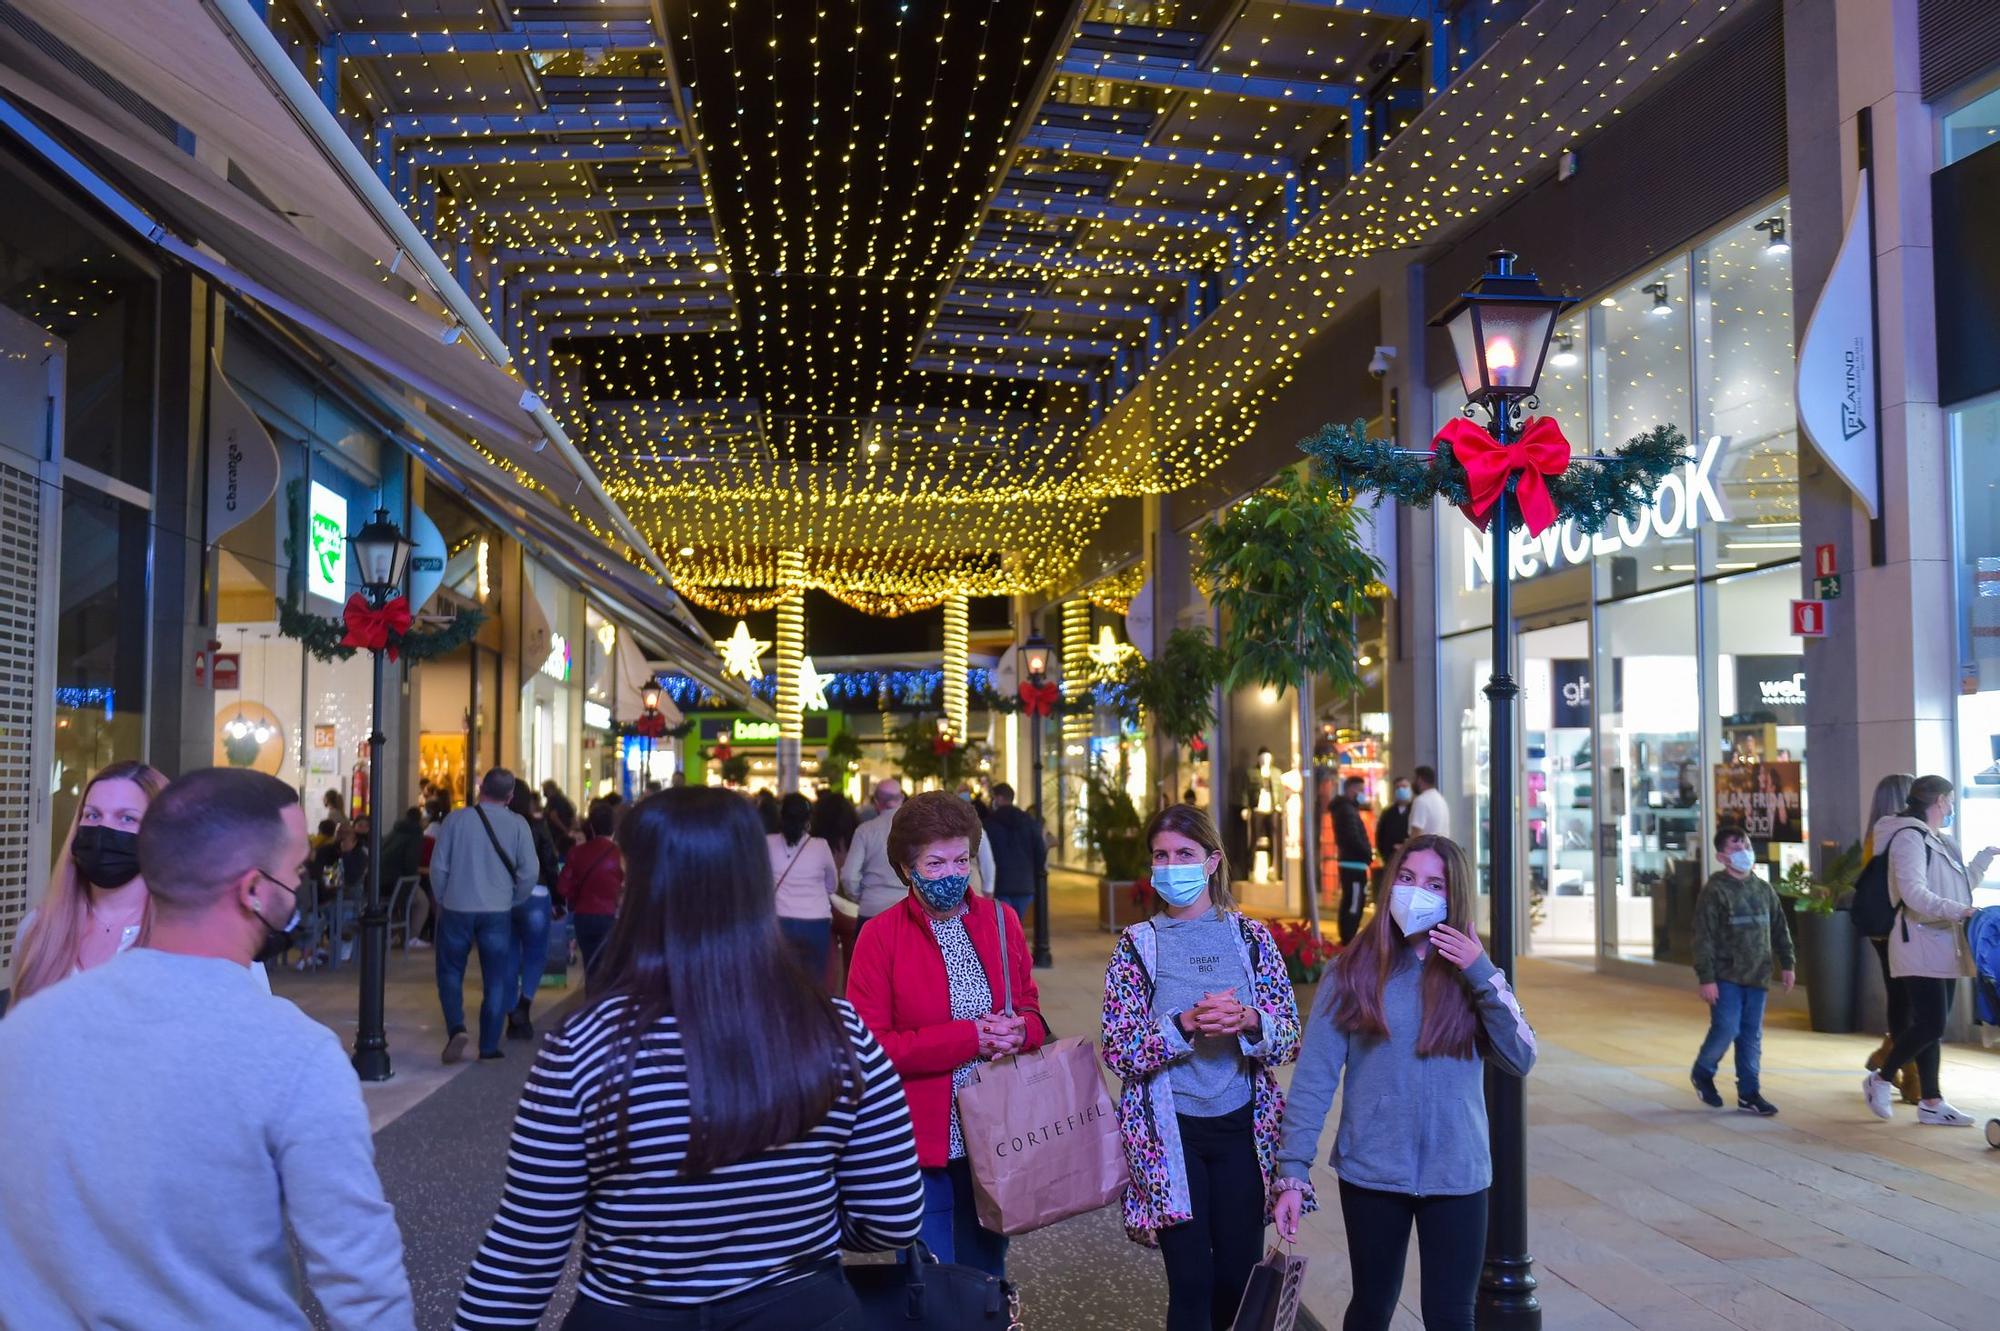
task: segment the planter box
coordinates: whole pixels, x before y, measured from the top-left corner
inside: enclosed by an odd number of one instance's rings
[[[1098,924],[1101,931],[1118,932],[1132,924],[1150,917],[1158,908],[1157,899],[1149,883],[1126,880],[1101,879],[1098,897]],[[1133,900],[1135,888],[1139,899],[1136,905]]]
[[[1799,978],[1806,987],[1812,1030],[1826,1033],[1851,1033],[1855,1030],[1856,958],[1856,937],[1849,912],[1843,909],[1824,914],[1801,911],[1794,916]]]

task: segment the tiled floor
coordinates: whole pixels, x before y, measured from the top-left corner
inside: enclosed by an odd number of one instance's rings
[[[1775,1013],[1765,1039],[1764,1090],[1784,1111],[1775,1121],[1702,1109],[1687,1086],[1686,1071],[1706,1020],[1693,992],[1597,975],[1576,964],[1528,961],[1520,973],[1520,998],[1541,1039],[1541,1062],[1529,1080],[1531,1236],[1549,1331],[1643,1328],[1647,1331],[1989,1331],[2000,1326],[2000,1152],[1989,1151],[1979,1130],[1919,1128],[1906,1107],[1887,1125],[1867,1116],[1858,1095],[1859,1068],[1873,1040],[1810,1034],[1800,1013]],[[1116,1224],[1090,1217],[1018,1242],[1011,1272],[1025,1284],[1029,1327],[1060,1331],[1138,1331],[1159,1326],[1165,1295],[1157,1257],[1126,1244]],[[412,1120],[410,1143],[381,1138],[385,1176],[400,1207],[436,1197],[463,1220],[454,1233],[436,1217],[406,1217],[413,1268],[439,1308],[489,1213],[520,1068],[475,1097],[495,1139],[481,1159],[439,1169],[431,1127]],[[390,1036],[398,1077],[368,1094],[380,1128],[463,1070],[437,1066],[438,1022],[429,954],[391,958]],[[1037,972],[1046,1011],[1058,1034],[1095,1033],[1110,935],[1095,931],[1091,894],[1081,880],[1058,874],[1054,969]],[[1326,1326],[1339,1326],[1349,1286],[1344,1240],[1333,1213],[1308,1220],[1308,1306]],[[1981,1119],[2000,1112],[2000,1055],[1956,1046],[1945,1054],[1945,1092]],[[351,1038],[355,970],[276,978],[278,987]],[[1414,1251],[1396,1331],[1418,1329]]]

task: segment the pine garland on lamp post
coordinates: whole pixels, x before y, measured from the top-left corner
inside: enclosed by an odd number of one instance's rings
[[[1440,498],[1460,509],[1477,526],[1492,533],[1492,668],[1485,690],[1490,705],[1489,762],[1492,927],[1490,949],[1495,965],[1513,980],[1518,908],[1515,884],[1514,713],[1520,687],[1512,675],[1511,534],[1518,527],[1536,537],[1562,520],[1592,534],[1615,516],[1632,517],[1651,501],[1661,481],[1685,461],[1685,439],[1667,424],[1630,440],[1621,452],[1574,454],[1553,417],[1528,415],[1558,314],[1572,301],[1544,291],[1531,273],[1515,273],[1513,252],[1494,251],[1491,269],[1432,323],[1449,329],[1468,406],[1440,430],[1429,450],[1409,450],[1367,439],[1363,427],[1328,427],[1300,446],[1342,490],[1386,496],[1420,508]],[[1478,1296],[1478,1325],[1485,1331],[1540,1331],[1541,1313],[1527,1240],[1525,1106],[1522,1080],[1488,1068],[1486,1082],[1493,1175],[1486,1258]],[[1488,427],[1470,419],[1475,407],[1487,412]]]

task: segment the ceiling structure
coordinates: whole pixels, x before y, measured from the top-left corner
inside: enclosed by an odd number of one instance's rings
[[[947,596],[1032,592],[1065,582],[1112,499],[1182,489],[1228,456],[1342,295],[1352,261],[1429,239],[1503,195],[1615,105],[1630,64],[1720,16],[1722,0],[1563,8],[1532,36],[1577,24],[1612,73],[1564,115],[1536,105],[1541,90],[1471,66],[1531,7],[1523,0],[295,0],[271,0],[270,21],[495,328],[688,600],[734,613],[773,603],[796,579],[876,615],[934,606]],[[1571,71],[1548,96],[1592,85]]]

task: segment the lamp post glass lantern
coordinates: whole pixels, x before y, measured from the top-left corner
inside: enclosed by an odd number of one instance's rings
[[[1494,441],[1504,446],[1514,443],[1522,414],[1535,394],[1558,315],[1572,300],[1543,290],[1533,274],[1515,272],[1516,254],[1501,249],[1490,254],[1491,269],[1432,322],[1449,330],[1468,404],[1486,409]],[[1492,668],[1485,690],[1490,706],[1489,748],[1491,952],[1493,963],[1513,982],[1518,921],[1515,862],[1515,713],[1521,686],[1512,674],[1511,560],[1508,549],[1516,499],[1511,475],[1494,503],[1489,525],[1496,549],[1492,580]],[[1488,1068],[1485,1080],[1493,1174],[1485,1262],[1478,1295],[1477,1320],[1482,1331],[1540,1331],[1541,1315],[1527,1238],[1525,1099],[1522,1079]]]
[[[372,699],[369,744],[369,826],[366,893],[359,919],[361,959],[358,1025],[352,1058],[358,1076],[363,1080],[384,1081],[393,1075],[385,1028],[388,909],[381,890],[381,856],[385,737],[381,729],[384,693],[385,649],[372,650]],[[374,518],[348,539],[367,600],[378,610],[392,599],[402,581],[414,543],[391,521],[386,508],[378,508]]]
[[[1052,967],[1049,917],[1048,874],[1045,860],[1034,881],[1035,916],[1032,961],[1036,968]],[[1027,716],[1031,757],[1031,767],[1038,835],[1042,835],[1041,818],[1043,807],[1043,731],[1047,716],[1031,712]],[[1029,684],[1039,692],[1047,682],[1049,645],[1037,629],[1031,632],[1023,647]]]
[[[648,680],[640,691],[644,716],[646,720],[642,775],[640,785],[639,798],[644,798],[653,778],[656,732],[661,728],[659,706],[663,690],[655,677]]]

